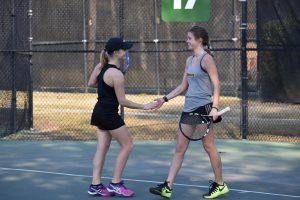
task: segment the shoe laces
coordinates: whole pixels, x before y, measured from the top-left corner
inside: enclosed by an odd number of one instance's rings
[[[162,184],[159,184],[156,186],[163,187],[165,186],[165,183],[160,183]]]
[[[211,180],[209,181],[210,185],[209,188],[209,192],[210,194],[215,192],[218,186],[219,185],[215,182]]]
[[[100,184],[96,186],[91,185],[91,189],[92,188],[96,190],[101,190],[105,189],[105,186],[102,184]]]
[[[125,186],[123,181],[122,181],[116,185],[118,186],[116,187],[124,187],[122,188],[127,189],[127,187]]]
[[[161,188],[167,187],[170,191],[172,189],[170,188],[167,181],[164,181],[166,182],[156,185]]]

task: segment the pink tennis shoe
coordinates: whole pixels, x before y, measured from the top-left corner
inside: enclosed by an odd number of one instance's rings
[[[88,194],[95,196],[95,195],[106,196],[104,197],[112,196],[115,194],[113,193],[108,191],[106,187],[102,184],[97,185],[93,185],[91,184],[88,191]]]
[[[134,191],[131,190],[125,186],[123,181],[119,182],[121,183],[110,183],[108,187],[107,188],[108,192],[109,192],[120,195],[126,197],[130,197],[134,195],[135,194]]]

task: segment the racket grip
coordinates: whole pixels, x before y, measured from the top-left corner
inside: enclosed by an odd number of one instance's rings
[[[219,117],[220,116],[229,111],[230,111],[230,107],[227,107],[218,112]]]
[[[220,116],[219,115],[217,119],[213,121],[213,123],[217,123],[222,121],[222,117]]]

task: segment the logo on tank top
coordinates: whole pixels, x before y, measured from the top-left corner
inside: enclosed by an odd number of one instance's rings
[[[189,77],[193,77],[194,79],[195,75],[196,74],[191,73],[187,73],[188,78]]]

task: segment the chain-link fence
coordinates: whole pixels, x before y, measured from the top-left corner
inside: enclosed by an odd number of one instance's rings
[[[0,34],[1,39],[0,46],[2,50],[0,58],[1,68],[1,120],[1,136],[5,139],[58,139],[87,140],[95,138],[94,127],[90,126],[90,116],[97,97],[95,89],[87,87],[87,81],[92,70],[99,61],[99,53],[104,47],[105,42],[112,36],[121,36],[135,44],[131,52],[132,62],[126,78],[126,89],[129,99],[139,102],[146,102],[152,100],[158,96],[167,94],[181,82],[187,57],[192,54],[185,43],[187,32],[193,25],[201,25],[209,31],[211,47],[218,69],[221,86],[221,94],[220,107],[230,106],[232,111],[224,116],[223,123],[216,125],[218,138],[240,138],[242,123],[241,99],[242,95],[241,74],[241,21],[242,13],[241,2],[233,0],[211,0],[210,21],[201,23],[165,22],[161,19],[161,10],[162,0],[121,0],[99,1],[95,0],[39,1],[21,0],[7,1],[1,0],[1,25],[3,24]],[[248,0],[247,53],[247,104],[248,112],[247,116],[248,138],[262,140],[300,141],[300,112],[299,97],[297,103],[284,103],[276,101],[263,101],[257,60],[261,52],[257,48],[257,0]],[[174,139],[178,125],[178,121],[184,100],[184,95],[171,101],[158,111],[142,111],[124,108],[125,122],[136,139]],[[19,94],[16,82],[20,82],[23,88]],[[11,43],[11,41],[20,41],[20,45]],[[16,118],[18,112],[23,118]],[[300,92],[299,89],[287,92]],[[20,63],[16,57],[20,57]]]
[[[30,59],[30,54],[26,53],[10,51],[1,51],[0,54],[0,129],[0,138],[16,132],[25,128],[30,128],[31,113],[30,110],[32,110],[29,100],[31,96],[30,87],[30,71],[29,67]],[[17,6],[12,6],[10,1],[1,1],[0,12],[1,27],[0,30],[0,50],[10,50],[14,49],[29,50],[29,33],[23,30],[28,30],[29,24],[29,19],[27,15],[28,7],[28,3],[25,1],[18,2]]]

